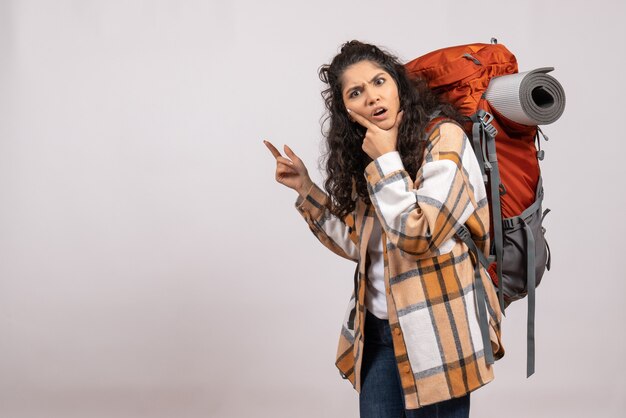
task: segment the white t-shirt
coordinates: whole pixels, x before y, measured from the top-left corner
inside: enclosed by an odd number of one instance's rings
[[[388,319],[387,305],[386,300],[384,276],[384,264],[382,242],[382,227],[377,217],[378,216],[374,216],[374,227],[368,245],[368,252],[370,259],[370,263],[367,274],[368,278],[367,283],[365,304],[368,311],[380,319]]]

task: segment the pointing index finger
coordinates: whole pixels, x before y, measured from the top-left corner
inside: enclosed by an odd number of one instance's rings
[[[264,143],[270,151],[275,158],[282,156],[279,150],[270,143],[269,141],[265,140],[264,139]]]

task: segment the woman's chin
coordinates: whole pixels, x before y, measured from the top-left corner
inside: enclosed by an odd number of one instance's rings
[[[376,121],[374,122],[376,126],[377,126],[381,129],[385,130],[389,130],[392,126],[392,125],[388,120],[384,120],[382,121]]]

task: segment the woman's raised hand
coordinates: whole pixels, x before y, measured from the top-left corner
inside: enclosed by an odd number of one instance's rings
[[[264,139],[264,143],[275,158],[277,163],[275,176],[276,181],[294,190],[303,196],[308,192],[313,183],[309,176],[308,171],[300,158],[285,144],[284,151],[289,158],[283,157],[278,149],[268,141]]]
[[[363,140],[362,147],[363,151],[373,160],[388,152],[396,151],[397,143],[397,138],[399,126],[402,120],[403,111],[398,112],[393,125],[388,129],[383,129],[371,122],[365,117],[350,109],[346,108],[350,117],[362,126],[368,130]]]

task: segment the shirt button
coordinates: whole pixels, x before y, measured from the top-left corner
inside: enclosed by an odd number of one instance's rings
[[[401,331],[399,327],[395,327],[394,329],[394,333],[397,335],[400,335],[401,333]]]
[[[410,373],[411,371],[411,369],[409,365],[405,365],[403,368],[404,372],[406,373]]]

